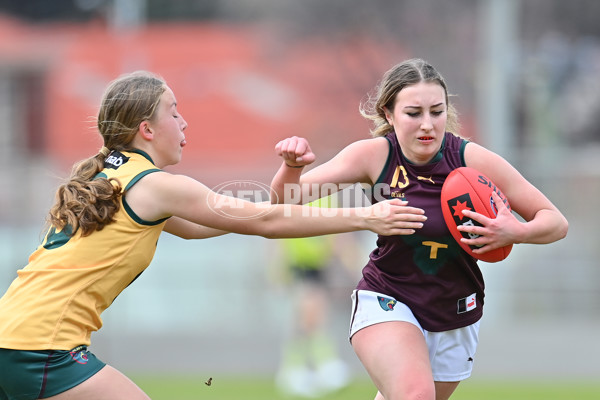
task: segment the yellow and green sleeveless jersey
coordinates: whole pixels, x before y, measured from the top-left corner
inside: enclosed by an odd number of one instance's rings
[[[28,265],[17,271],[18,275],[0,301],[0,348],[27,350],[69,350],[79,345],[89,345],[91,333],[102,326],[100,315],[114,300],[150,263],[154,255],[158,239],[166,220],[145,221],[136,216],[122,197],[120,210],[115,214],[115,221],[85,237],[76,232],[72,237],[60,231],[51,226],[40,246],[30,255]],[[125,191],[147,174],[158,171],[147,154],[137,151],[133,152],[112,152],[105,162],[105,167],[99,176],[117,178]]]

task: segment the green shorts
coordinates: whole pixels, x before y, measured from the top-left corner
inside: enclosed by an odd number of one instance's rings
[[[88,379],[102,369],[106,364],[95,357],[95,355],[88,351],[87,346],[80,346],[68,351],[55,350],[41,351],[28,351],[22,350],[0,349],[0,400],[30,400],[54,396],[74,387]]]

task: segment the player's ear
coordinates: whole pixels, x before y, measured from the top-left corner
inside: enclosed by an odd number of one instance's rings
[[[138,131],[143,138],[147,140],[152,140],[153,136],[153,133],[149,123],[146,119],[139,124]]]
[[[384,112],[386,120],[387,120],[390,125],[393,125],[393,116],[392,114],[387,107],[383,107]]]

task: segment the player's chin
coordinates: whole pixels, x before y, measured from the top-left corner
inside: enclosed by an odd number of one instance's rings
[[[182,152],[180,151],[175,155],[173,155],[167,164],[168,165],[175,165],[179,163],[182,159]]]

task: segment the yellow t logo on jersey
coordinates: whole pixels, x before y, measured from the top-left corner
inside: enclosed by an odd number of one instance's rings
[[[448,248],[447,244],[440,243],[432,241],[425,241],[421,243],[425,246],[429,246],[430,248],[430,259],[437,259],[438,253],[438,249],[443,249]]]

